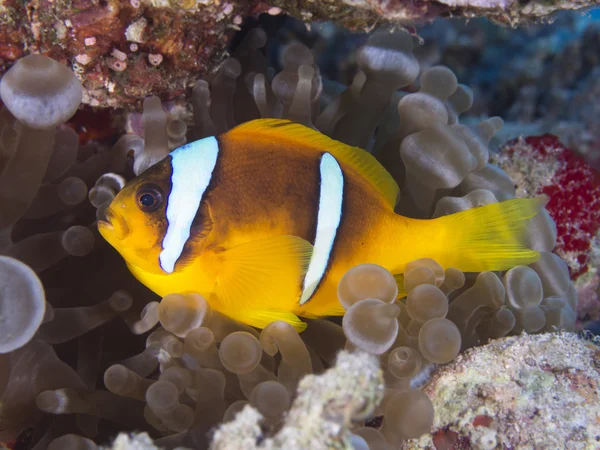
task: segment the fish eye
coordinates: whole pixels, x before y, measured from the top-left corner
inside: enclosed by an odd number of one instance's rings
[[[163,196],[160,187],[153,185],[145,185],[140,188],[137,193],[137,201],[139,206],[142,211],[147,212],[152,212],[159,208],[162,204]]]
[[[142,194],[140,198],[140,202],[143,206],[147,207],[151,207],[153,206],[155,201],[155,197],[152,194],[148,193],[144,193],[146,194]]]

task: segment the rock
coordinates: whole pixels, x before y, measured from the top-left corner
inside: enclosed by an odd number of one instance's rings
[[[115,0],[101,1],[91,0],[57,1],[37,0],[27,2],[0,0],[0,73],[4,72],[13,62],[28,53],[41,53],[72,67],[84,86],[84,104],[102,107],[140,106],[143,99],[153,94],[160,94],[163,99],[170,99],[181,95],[189,85],[202,75],[210,74],[223,59],[228,42],[235,31],[232,26],[235,17],[252,14],[254,8],[246,2],[230,3],[214,1],[199,2],[193,9],[186,9],[184,1],[177,7],[153,6],[160,2],[121,1]]]
[[[486,17],[496,22],[514,27],[519,24],[547,17],[555,11],[578,9],[597,4],[596,0],[578,0],[574,1],[556,0],[546,2],[534,0],[525,1],[511,0],[451,0],[410,2],[406,1],[372,0],[326,0],[317,2],[307,1],[279,0],[273,2],[285,12],[303,20],[333,20],[347,27],[365,29],[380,23],[390,23],[407,25],[415,21],[433,20],[438,17]]]
[[[318,1],[275,0],[269,3],[263,0],[240,1],[194,0],[36,0],[25,2],[14,0],[0,0],[0,73],[4,72],[14,61],[28,53],[42,53],[72,67],[80,76],[85,87],[84,104],[103,107],[141,106],[141,101],[149,95],[160,94],[163,101],[179,96],[200,77],[210,75],[223,59],[228,43],[245,18],[264,12],[274,15],[286,13],[304,21],[331,20],[353,30],[366,31],[380,25],[411,26],[416,22],[430,21],[441,16],[467,17],[484,16],[500,23],[513,26],[545,17],[557,10],[582,8],[597,3],[597,0],[534,0],[530,1],[458,0],[407,2],[390,2],[386,0],[332,0]]]

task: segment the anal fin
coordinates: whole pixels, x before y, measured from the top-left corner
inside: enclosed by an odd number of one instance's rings
[[[301,321],[294,313],[290,312],[275,310],[251,310],[247,312],[246,319],[248,324],[257,328],[262,329],[266,327],[270,323],[277,321],[283,321],[292,325],[299,333],[306,329],[307,325],[306,323]]]

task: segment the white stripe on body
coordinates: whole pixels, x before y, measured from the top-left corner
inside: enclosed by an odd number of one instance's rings
[[[208,137],[180,147],[171,153],[172,174],[171,178],[172,186],[168,199],[166,213],[168,227],[162,243],[162,250],[159,257],[161,268],[168,273],[172,273],[177,262],[190,235],[191,226],[204,194],[211,180],[219,153],[218,142],[215,137]]]
[[[320,194],[316,234],[313,253],[304,280],[302,294],[299,302],[300,306],[309,301],[317,288],[327,269],[339,225],[341,221],[343,196],[344,179],[342,170],[336,159],[329,152],[322,155],[320,166]]]

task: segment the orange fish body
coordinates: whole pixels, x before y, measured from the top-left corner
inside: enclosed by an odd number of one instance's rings
[[[111,223],[99,222],[100,233],[124,256],[131,271],[139,280],[161,296],[176,292],[198,292],[207,298],[213,308],[245,323],[262,328],[273,320],[286,320],[300,330],[305,326],[297,317],[317,317],[344,314],[337,298],[337,285],[344,274],[357,264],[372,263],[385,267],[394,274],[401,274],[409,261],[426,257],[433,258],[444,267],[455,267],[464,271],[500,270],[537,260],[537,252],[524,248],[520,242],[524,221],[537,213],[541,201],[534,199],[517,199],[431,220],[410,219],[393,213],[399,190],[393,179],[369,153],[345,145],[303,126],[279,119],[262,119],[243,124],[216,138],[208,138],[184,146],[128,184],[113,201],[107,213]],[[151,196],[158,200],[149,206]]]

